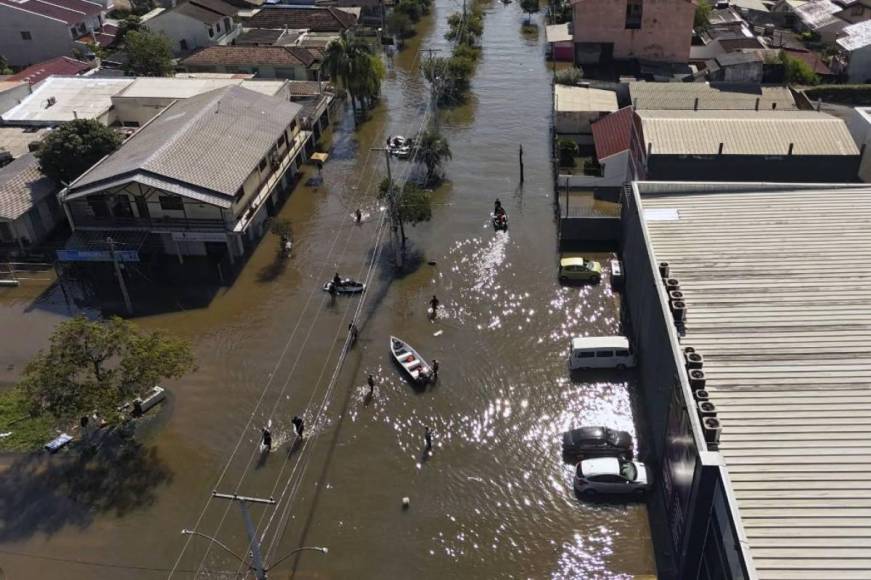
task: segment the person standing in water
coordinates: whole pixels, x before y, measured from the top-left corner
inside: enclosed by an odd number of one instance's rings
[[[439,366],[439,362],[437,359],[433,359],[432,363],[433,381],[439,380],[438,379]]]
[[[369,374],[367,380],[367,382],[369,389],[368,395],[373,397],[375,384],[374,378],[372,374]]]
[[[425,429],[425,445],[426,451],[432,451],[432,430],[427,426]]]
[[[272,443],[272,439],[271,432],[268,426],[264,426],[262,430],[262,445],[267,452],[271,452]]]
[[[433,295],[429,302],[431,314],[433,318],[437,315],[437,311],[440,303],[436,295]]]
[[[304,423],[303,419],[298,416],[294,416],[291,422],[292,422],[295,431],[298,437],[302,440],[304,433]]]
[[[360,209],[358,208],[355,212],[355,219],[356,223],[360,224],[362,221],[362,213]]]

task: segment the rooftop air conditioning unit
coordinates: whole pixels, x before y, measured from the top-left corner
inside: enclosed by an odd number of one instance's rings
[[[51,96],[47,98],[45,109],[46,107],[46,109],[56,104],[56,97],[52,96]]]
[[[721,423],[716,417],[707,417],[702,420],[702,426],[705,440],[711,450],[718,450],[720,436],[722,428]]]
[[[704,357],[699,353],[694,351],[692,352],[688,352],[684,351],[685,364],[687,369],[702,369],[704,362]]]
[[[712,402],[708,400],[703,401],[697,401],[697,408],[699,415],[702,419],[715,416],[717,412],[716,405]]]
[[[706,379],[704,371],[700,369],[693,369],[688,371],[689,382],[690,386],[693,391],[705,388]]]

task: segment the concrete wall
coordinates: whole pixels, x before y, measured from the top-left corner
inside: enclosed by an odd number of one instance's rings
[[[578,0],[573,6],[574,36],[575,43],[613,43],[613,58],[618,59],[643,59],[668,62],[688,62],[689,56],[695,7],[691,0],[643,0],[641,29],[626,29],[626,0]]]
[[[866,46],[850,52],[847,70],[848,82],[853,83],[868,83],[871,79],[871,46]]]
[[[177,55],[182,53],[209,46],[214,43],[214,38],[210,38],[208,33],[209,27],[202,22],[171,10],[162,13],[150,19],[144,24],[147,29],[154,33],[163,34],[169,39],[173,52]],[[181,48],[181,43],[184,39],[187,45],[186,50]]]
[[[0,93],[0,116],[17,105],[31,93],[31,86],[27,83],[23,83],[8,89]]]
[[[560,244],[568,244],[583,242],[603,242],[618,243],[621,235],[620,217],[587,216],[581,217],[560,218]]]
[[[752,83],[757,84],[762,82],[763,72],[763,63],[760,61],[728,66],[719,70],[719,74],[717,79],[710,80],[721,80],[725,82],[748,83]]]
[[[0,5],[0,52],[12,66],[25,66],[47,60],[59,56],[72,56],[74,43],[69,26],[63,22],[42,17],[4,5]],[[24,40],[21,35],[22,30],[31,34],[31,40]]]
[[[565,187],[567,179],[570,188],[578,189],[587,188],[598,188],[621,187],[630,179],[628,173],[629,150],[611,156],[600,162],[602,169],[602,176],[595,176],[580,174],[577,175],[559,174],[557,182],[560,188]]]
[[[816,156],[796,155],[790,156],[718,155],[702,156],[658,155],[654,152],[647,158],[646,179],[657,181],[765,181],[786,183],[795,182],[823,182],[840,183],[857,181],[859,168],[860,156]]]

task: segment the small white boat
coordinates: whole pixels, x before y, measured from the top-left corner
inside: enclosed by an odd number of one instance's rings
[[[398,158],[405,159],[411,156],[411,141],[400,135],[389,137],[387,143],[387,148],[390,154],[395,156]]]
[[[362,292],[365,288],[365,284],[346,278],[342,278],[337,286],[333,281],[326,282],[323,286],[323,291],[330,292],[333,288],[337,294],[353,294]]]
[[[390,336],[390,351],[396,361],[416,384],[425,384],[431,381],[433,374],[432,368],[428,362],[414,349],[404,341],[396,337]]]

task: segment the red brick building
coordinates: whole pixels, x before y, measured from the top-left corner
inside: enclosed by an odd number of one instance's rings
[[[689,57],[696,0],[572,0],[573,10],[573,33],[575,49],[575,63],[580,64],[602,64],[615,60],[635,59],[676,63],[687,63]]]

